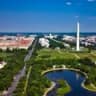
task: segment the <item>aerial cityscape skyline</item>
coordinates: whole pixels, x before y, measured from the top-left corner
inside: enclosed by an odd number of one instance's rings
[[[20,0],[1,0],[0,3],[0,32],[75,32],[76,30],[76,26],[77,18],[78,16],[78,20],[79,18],[81,28],[81,32],[96,32],[96,0],[59,0],[24,0],[26,1]]]
[[[96,96],[96,73],[96,59],[96,0],[0,0],[0,96]]]

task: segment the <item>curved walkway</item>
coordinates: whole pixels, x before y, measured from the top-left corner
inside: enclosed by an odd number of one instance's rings
[[[85,86],[85,84],[86,80],[84,80],[81,85],[82,87],[90,91],[95,92],[96,92],[96,88],[91,82],[90,86],[95,89],[90,89]]]
[[[47,96],[47,95],[56,85],[56,83],[55,82],[51,82],[51,87],[47,89],[46,90],[43,96]]]
[[[28,81],[31,73],[32,67],[33,66],[30,66],[27,74],[26,82],[25,83],[24,90],[23,94],[26,94],[27,87],[28,85]]]

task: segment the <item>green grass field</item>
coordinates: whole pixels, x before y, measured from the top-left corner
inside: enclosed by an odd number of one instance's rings
[[[12,53],[2,52],[0,52],[0,57],[6,58],[7,57],[12,55]]]
[[[54,59],[58,58],[63,59],[71,59],[78,58],[76,59],[80,58],[84,58],[87,57],[94,61],[96,61],[96,53],[92,53],[84,52],[80,53],[79,51],[79,53],[75,52],[66,51],[62,49],[56,50],[58,49],[44,49],[46,48],[42,49],[36,53],[38,54],[38,55],[36,59],[43,59],[41,58],[45,59],[49,59],[47,58]]]
[[[67,52],[62,50],[50,49],[42,49],[36,53],[38,53],[37,59],[43,59],[41,58],[48,59],[49,58],[54,59],[59,58],[64,59],[62,58],[67,59],[67,58],[70,59],[75,58],[74,54],[72,53]]]
[[[62,80],[59,80],[58,82],[60,87],[57,89],[57,96],[66,96],[64,95],[68,93],[72,90],[71,89],[69,85],[66,81]]]
[[[86,86],[85,84],[85,87],[91,90],[96,92],[96,88],[94,88],[91,84],[87,84]]]

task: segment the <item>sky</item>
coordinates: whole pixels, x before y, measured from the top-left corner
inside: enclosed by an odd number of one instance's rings
[[[75,32],[76,30],[76,22],[79,21],[80,23],[80,30],[83,32],[96,32],[96,0],[0,0],[0,32]]]

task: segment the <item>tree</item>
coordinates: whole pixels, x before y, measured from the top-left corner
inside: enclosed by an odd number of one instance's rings
[[[0,62],[4,61],[3,60],[3,57],[0,57]]]

